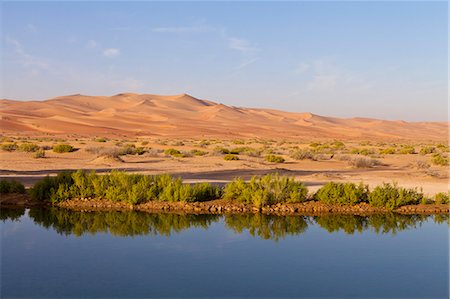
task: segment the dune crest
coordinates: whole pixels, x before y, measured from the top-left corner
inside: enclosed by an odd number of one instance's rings
[[[448,135],[448,122],[416,122],[392,121],[354,117],[348,119],[316,115],[308,112],[300,113],[280,111],[279,110],[235,107],[199,99],[187,94],[168,96],[147,94],[121,93],[113,96],[89,96],[79,94],[59,97],[43,101],[30,101],[0,100],[0,129],[1,133],[34,134],[50,133],[55,134],[75,134],[81,136],[106,135],[115,135],[128,136],[133,135],[201,138],[205,137],[242,138],[248,137],[263,138],[311,139],[325,138],[344,139],[377,139],[446,140]]]

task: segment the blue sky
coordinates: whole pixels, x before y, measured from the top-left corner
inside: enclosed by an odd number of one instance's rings
[[[447,12],[447,2],[256,2],[189,2],[185,3],[175,2],[2,2],[2,98],[17,99],[44,99],[67,94],[111,95],[122,92],[165,94],[188,93],[197,97],[236,106],[264,107],[342,117],[358,116],[391,119],[439,121],[447,120]]]

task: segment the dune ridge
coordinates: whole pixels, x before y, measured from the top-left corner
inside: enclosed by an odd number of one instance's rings
[[[289,112],[271,109],[248,108],[229,106],[211,101],[198,99],[187,94],[168,96],[145,94],[122,93],[112,96],[90,96],[77,94],[59,97],[43,101],[32,101],[0,100],[0,131],[4,134],[67,134],[81,136],[134,136],[139,135],[148,136],[201,138],[215,137],[222,138],[275,138],[298,139],[368,139],[387,140],[397,139],[420,140],[446,140],[448,136],[448,122],[414,122],[396,121],[362,118],[341,118],[320,116],[307,112],[301,113]]]

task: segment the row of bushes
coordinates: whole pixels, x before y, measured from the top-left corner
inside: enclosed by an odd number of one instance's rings
[[[75,150],[74,147],[68,144],[58,144],[51,147],[44,146],[42,147],[34,143],[25,143],[18,145],[15,143],[3,143],[5,144],[1,144],[0,149],[4,151],[12,151],[31,152],[35,152],[42,151],[47,149],[51,149],[55,152],[58,153],[62,153],[71,152]]]
[[[67,200],[73,198],[100,198],[113,201],[137,204],[153,200],[170,201],[196,202],[221,198],[254,205],[258,207],[280,203],[297,203],[312,200],[334,205],[353,205],[364,202],[376,207],[385,207],[393,210],[399,206],[431,202],[419,190],[400,187],[395,184],[386,183],[371,190],[364,184],[330,182],[323,186],[312,196],[308,196],[308,190],[304,184],[289,177],[273,174],[252,177],[250,181],[246,182],[240,178],[234,179],[222,189],[207,183],[191,184],[183,184],[180,178],[174,178],[169,175],[157,175],[153,176],[113,171],[109,174],[99,175],[94,172],[89,173],[80,170],[75,172],[65,172],[53,177],[48,176],[35,184],[30,190],[30,194],[34,199],[43,201],[48,200],[55,202]],[[19,182],[1,180],[0,185],[0,193],[21,193],[25,190]],[[438,193],[435,198],[435,202],[443,204],[449,203],[449,196],[445,193]]]
[[[220,197],[220,189],[207,183],[196,184],[192,185],[182,183],[181,179],[172,177],[169,175],[158,175],[152,176],[137,174],[128,174],[124,172],[117,171],[113,171],[109,174],[103,175],[98,175],[94,172],[88,173],[80,170],[72,173],[66,172],[58,174],[56,177],[47,177],[36,183],[30,191],[30,195],[37,200],[50,200],[54,202],[66,200],[72,198],[81,198],[96,197],[118,202],[127,202],[133,204],[143,203],[151,200],[170,201],[180,201],[191,202],[208,200]]]

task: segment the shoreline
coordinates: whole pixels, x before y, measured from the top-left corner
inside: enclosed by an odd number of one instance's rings
[[[170,212],[190,214],[228,214],[259,213],[271,215],[288,215],[309,216],[329,214],[345,214],[367,216],[365,215],[392,213],[411,215],[416,214],[432,215],[439,214],[449,214],[450,210],[450,205],[446,204],[429,204],[407,205],[391,210],[384,208],[374,207],[366,203],[361,203],[354,205],[330,205],[315,201],[308,201],[300,203],[281,203],[269,206],[265,206],[258,208],[251,205],[237,202],[229,200],[219,199],[201,202],[174,202],[152,201],[141,204],[133,205],[121,202],[115,202],[98,199],[72,199],[53,204],[45,202],[34,201],[26,194],[7,194],[2,196],[0,203],[0,207],[5,208],[10,208],[21,207],[26,208],[42,206],[43,207],[58,207],[71,210],[84,212],[101,211],[127,211],[131,210],[151,213]]]

